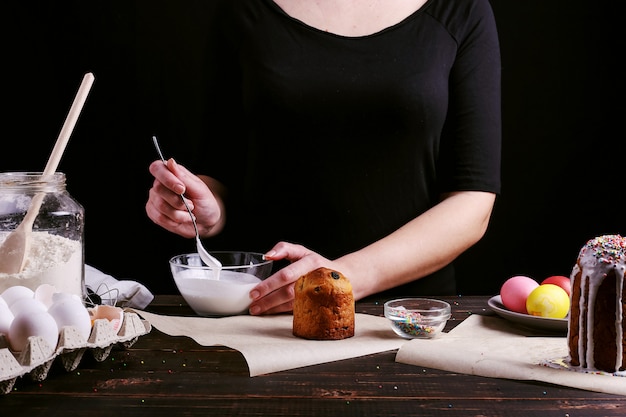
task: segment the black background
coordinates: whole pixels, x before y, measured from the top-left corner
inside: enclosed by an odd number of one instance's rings
[[[161,230],[146,217],[144,207],[151,181],[147,166],[157,157],[150,136],[158,135],[166,156],[175,156],[182,164],[194,151],[183,144],[185,140],[203,136],[202,112],[207,99],[198,89],[204,68],[202,56],[213,1],[123,0],[88,2],[75,0],[60,2],[18,2],[2,6],[2,128],[0,152],[0,171],[42,171],[84,74],[92,71],[97,78],[58,169],[68,175],[68,191],[86,208],[86,259],[89,264],[120,279],[143,281],[154,293],[176,293],[167,261],[174,254],[195,251],[194,242]],[[623,30],[616,24],[624,15],[620,1],[537,1],[492,0],[500,34],[503,70],[503,190],[486,237],[457,261],[460,294],[496,294],[504,279],[520,273],[540,280],[552,274],[569,275],[581,245],[594,236],[610,233],[626,233],[624,198],[625,107],[624,103]],[[238,249],[221,247],[219,239],[204,242],[209,249]]]

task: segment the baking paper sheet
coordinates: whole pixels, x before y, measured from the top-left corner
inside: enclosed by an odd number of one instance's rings
[[[489,377],[539,381],[586,390],[622,395],[626,395],[626,377],[603,373],[582,372],[567,366],[568,349],[566,336],[535,336],[532,331],[522,330],[509,322],[499,317],[472,315],[451,331],[431,340],[415,339],[403,345],[396,356],[397,362],[455,372]]]
[[[279,315],[257,316],[244,315],[218,318],[168,316],[154,314],[143,311],[136,312],[158,330],[171,336],[189,336],[202,346],[223,345],[241,352],[249,365],[250,377],[301,367],[351,358],[386,351],[398,349],[406,340],[399,337],[392,330],[387,318],[357,313],[355,317],[355,335],[348,339],[323,341],[302,339],[292,335],[293,316],[289,314]]]

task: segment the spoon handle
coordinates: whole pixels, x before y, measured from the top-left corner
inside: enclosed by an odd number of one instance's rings
[[[181,192],[180,197],[183,203],[191,218],[197,239],[199,239],[199,233],[195,219],[189,206],[185,199],[184,194]],[[155,135],[152,138],[155,147],[158,153],[160,158],[165,166],[167,167],[167,162],[163,155],[158,142],[158,141]]]
[[[186,201],[184,193],[180,193],[180,197],[191,218],[196,237],[196,246],[201,260],[207,265],[215,269],[215,279],[219,280],[219,272],[222,267],[221,262],[211,255],[204,247],[201,242],[199,233],[195,217]],[[152,137],[155,147],[163,163],[167,168],[167,162],[162,153],[156,136]]]
[[[163,164],[167,166],[167,162],[163,155],[163,154],[161,150],[157,139],[156,136],[152,136],[153,143],[158,153],[161,160],[162,160]]]
[[[54,173],[58,166],[72,132],[80,114],[95,78],[91,72],[84,75],[84,76],[58,137],[52,152],[48,160],[45,168],[42,175],[45,177]]]
[[[83,78],[54,146],[41,177],[45,178],[55,173],[57,169],[67,144],[78,119],[91,88],[95,78],[92,73],[86,73]],[[38,193],[32,199],[26,214],[23,220],[24,227],[30,230],[38,214],[45,195],[44,193]]]

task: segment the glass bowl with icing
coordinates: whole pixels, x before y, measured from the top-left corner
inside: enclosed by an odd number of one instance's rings
[[[218,270],[203,263],[198,253],[183,254],[172,257],[169,261],[170,269],[176,285],[180,293],[195,313],[201,316],[226,316],[246,314],[251,302],[249,295],[250,290],[272,273],[273,261],[265,259],[263,254],[252,252],[224,251],[214,251],[210,253],[222,263],[222,267]]]

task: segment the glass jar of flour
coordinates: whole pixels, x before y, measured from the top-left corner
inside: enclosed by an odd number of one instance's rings
[[[7,266],[11,262],[0,260],[0,293],[11,286],[22,285],[34,291],[42,284],[52,284],[57,291],[76,295],[84,300],[86,294],[84,276],[84,208],[66,191],[66,177],[64,173],[58,172],[46,177],[40,172],[0,172],[0,256],[10,259],[8,253],[15,245],[5,244],[9,235],[13,233],[22,222],[29,210],[37,212],[31,228],[27,227],[25,237],[29,243],[21,266]]]

